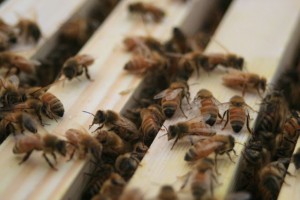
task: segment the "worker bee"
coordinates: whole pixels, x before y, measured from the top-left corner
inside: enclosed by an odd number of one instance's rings
[[[162,44],[156,39],[152,37],[138,36],[132,37],[126,37],[123,41],[127,51],[136,51],[143,50],[146,48],[147,48],[152,51],[162,52]]]
[[[98,110],[95,115],[91,113],[84,111],[85,112],[94,116],[93,122],[90,126],[90,128],[95,124],[99,124],[99,126],[95,131],[99,130],[100,129],[104,126],[105,126],[109,129],[115,131],[122,139],[126,141],[131,142],[138,139],[140,136],[140,134],[137,128],[133,122],[111,110],[104,111],[100,110]]]
[[[68,129],[65,134],[66,137],[68,141],[74,148],[74,149],[70,156],[70,160],[72,159],[76,150],[78,150],[80,159],[86,158],[87,154],[89,154],[89,153],[97,160],[101,159],[102,150],[103,148],[101,143],[99,143],[97,139],[89,134],[86,130],[70,129]]]
[[[134,14],[138,14],[142,16],[142,17],[145,21],[149,21],[153,20],[155,22],[161,22],[165,15],[165,12],[161,9],[152,4],[148,3],[136,2],[135,3],[131,3],[128,5],[128,9],[130,13]]]
[[[267,95],[266,95],[261,104],[261,107],[257,117],[256,122],[254,126],[254,134],[258,136],[261,131],[271,132],[275,134],[282,132],[283,125],[284,125],[288,110],[288,109],[283,96],[280,91],[274,91]]]
[[[229,107],[223,114],[221,123],[224,119],[224,118],[226,114],[226,121],[222,129],[222,130],[225,129],[225,128],[228,123],[229,120],[233,130],[235,133],[239,133],[243,127],[246,120],[246,125],[249,132],[249,133],[253,133],[252,132],[249,125],[250,117],[249,110],[250,108],[253,112],[254,111],[250,106],[246,104],[243,97],[236,95],[230,99],[229,106]]]
[[[166,42],[165,47],[166,51],[169,52],[178,53],[182,54],[187,53],[191,51],[192,51],[192,49],[187,37],[180,28],[176,27],[174,27],[172,33],[172,38],[168,41]]]
[[[142,160],[144,156],[148,151],[149,148],[142,142],[137,142],[137,143],[133,145],[133,150],[132,152],[136,153],[136,158],[139,158],[137,159]]]
[[[0,31],[2,42],[2,49],[0,50],[7,50],[11,45],[16,43],[17,41],[17,34],[13,26],[9,25],[1,19],[0,20]]]
[[[239,70],[242,70],[243,68],[244,62],[244,58],[241,57],[234,54],[207,54],[209,55],[204,55],[208,57],[207,58],[203,64],[203,69],[207,71],[211,71],[215,69],[218,65],[220,65],[226,68],[231,68]]]
[[[191,178],[191,189],[194,199],[201,199],[210,192],[210,196],[214,198],[214,191],[213,189],[215,184],[218,183],[216,176],[213,170],[215,163],[211,158],[206,158],[206,157],[197,161],[195,165],[193,170],[189,173],[187,178],[185,182],[182,186],[181,189],[183,189],[186,185],[188,183],[188,179]]]
[[[19,33],[18,34],[27,42],[32,41],[36,43],[37,43],[40,38],[41,38],[42,34],[40,29],[38,25],[35,21],[27,19],[20,19],[18,23],[16,25],[16,29],[17,29]]]
[[[168,136],[168,140],[174,139],[175,137],[175,140],[173,144],[171,149],[174,147],[178,140],[186,136],[196,135],[199,136],[213,136],[217,133],[214,130],[208,127],[207,126],[204,122],[199,120],[199,118],[194,118],[194,119],[184,122],[180,122],[174,125],[169,126],[169,129],[167,134]]]
[[[236,153],[234,149],[235,144],[235,140],[233,136],[229,135],[214,135],[214,136],[201,140],[196,143],[189,149],[184,158],[185,161],[195,161],[208,156],[209,155],[214,152],[215,154],[215,164],[217,167],[217,155],[226,153],[229,158],[233,163],[233,161],[229,153],[229,152],[233,151],[235,155]]]
[[[56,170],[56,169],[53,164],[49,159],[46,154],[51,154],[56,162],[56,156],[55,152],[57,152],[63,156],[67,155],[66,154],[66,143],[65,141],[58,138],[57,136],[48,134],[44,136],[41,136],[37,134],[34,135],[26,135],[18,137],[18,138],[13,149],[13,153],[16,154],[21,154],[25,153],[26,154],[23,158],[21,162],[18,164],[21,164],[27,160],[30,156],[33,151],[43,151],[43,156],[51,168]]]
[[[64,107],[60,100],[54,95],[52,94],[53,93],[47,92],[45,93],[39,97],[43,104],[42,110],[44,114],[46,114],[47,117],[51,119],[55,119],[55,116],[63,117],[64,113]]]
[[[102,188],[101,188],[99,193],[105,197],[106,197],[109,199],[115,200],[119,199],[119,197],[122,193],[125,187],[126,183],[124,179],[118,174],[116,173],[112,173],[109,178],[103,184]]]
[[[222,118],[219,112],[218,104],[220,104],[220,102],[215,98],[214,97],[211,92],[205,89],[202,89],[198,91],[194,99],[194,101],[196,104],[200,104],[200,112],[204,119],[206,119],[205,122],[206,123],[211,126],[212,126],[216,123],[217,117]]]
[[[8,36],[1,32],[1,29],[0,32],[0,51],[4,51],[10,48],[11,44],[9,40]]]
[[[89,38],[95,28],[95,26],[90,20],[82,18],[75,18],[77,19],[72,19],[72,20],[66,23],[61,27],[60,32],[60,38],[64,41],[74,42],[80,45],[84,44]]]
[[[139,165],[140,161],[138,157],[138,154],[140,154],[136,152],[132,152],[130,153],[126,153],[118,156],[115,163],[115,168],[118,173],[126,179],[131,177]]]
[[[156,104],[153,104],[145,108],[140,111],[141,122],[142,120],[141,126],[141,130],[144,135],[144,140],[147,141],[153,141],[153,140],[159,131],[165,119],[165,117],[162,110],[160,106]]]
[[[183,100],[184,96],[189,104],[189,99],[190,95],[189,91],[189,87],[186,81],[176,81],[178,82],[173,82],[167,89],[161,92],[154,96],[154,99],[162,99],[161,102],[162,108],[164,113],[167,118],[171,118],[174,114],[178,108],[179,108],[185,117],[187,118],[182,109],[182,98]]]
[[[229,71],[229,73],[223,76],[223,84],[229,87],[237,88],[242,89],[242,96],[244,96],[245,92],[248,90],[256,90],[259,95],[262,96],[260,91],[265,92],[266,88],[266,78],[265,78],[253,73],[243,72],[237,70],[233,70],[233,69]]]
[[[157,197],[158,200],[177,200],[179,199],[177,195],[172,186],[168,185],[165,185],[161,187],[159,193]]]
[[[37,133],[37,130],[38,124],[34,117],[31,115],[25,112],[19,111],[15,112],[14,112],[6,114],[2,120],[1,120],[0,125],[1,135],[2,133],[6,133],[5,135],[12,133],[15,135],[17,133],[22,133],[26,130],[27,130],[33,133]]]
[[[125,141],[122,140],[115,132],[111,131],[99,130],[96,135],[96,139],[102,144],[103,148],[103,153],[114,154],[118,155],[123,154],[129,151],[130,149],[130,144],[129,144]]]
[[[21,96],[22,96],[19,89],[19,79],[15,76],[11,76],[5,79],[0,78],[0,84],[1,82],[0,89],[0,102],[4,108],[8,108],[20,102],[21,102]]]
[[[295,167],[297,171],[300,167],[300,149],[299,147],[294,155],[293,153],[292,160],[295,166]]]
[[[62,72],[66,78],[70,80],[82,74],[84,70],[87,79],[91,80],[90,76],[88,72],[88,67],[94,63],[94,59],[91,56],[83,54],[84,55],[78,55],[67,59],[63,65]]]
[[[12,70],[15,70],[14,74],[18,75],[21,72],[23,72],[27,74],[31,74],[35,72],[35,67],[40,64],[36,61],[27,60],[26,58],[19,55],[15,53],[6,51],[4,52],[0,52],[0,66],[8,69],[5,76],[7,77],[10,73],[11,75]]]
[[[281,187],[281,185],[284,180],[285,175],[287,172],[283,162],[279,161],[275,161],[270,163],[261,169],[259,173],[259,177],[260,179],[259,183],[259,187],[262,197],[262,199],[276,199]]]

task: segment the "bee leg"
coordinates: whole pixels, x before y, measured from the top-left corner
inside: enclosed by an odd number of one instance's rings
[[[52,169],[57,170],[54,166],[50,161],[46,155],[47,154],[43,153],[43,156],[48,164]]]
[[[74,155],[76,151],[76,150],[75,146],[74,149],[71,153],[69,158],[68,161],[72,160]]]
[[[84,67],[84,71],[87,79],[91,81],[93,81],[90,76],[88,72],[88,70],[87,66],[82,66]]]
[[[184,182],[180,188],[180,190],[183,190],[188,182],[189,178],[190,178],[191,172],[189,172],[186,174],[182,176],[187,178],[185,180]]]
[[[215,153],[215,159],[214,157],[215,167],[215,171],[217,175],[220,175],[220,172],[219,174],[217,167],[218,169],[217,164],[217,153]]]
[[[226,151],[227,156],[228,156],[232,163],[233,161],[234,165],[235,163],[232,159],[229,152],[232,150],[228,150],[230,151]]]
[[[222,129],[220,130],[224,130],[226,127],[228,123],[229,119],[229,114],[228,110],[224,112],[223,117],[221,122],[222,122],[225,116],[226,113],[226,121]]]
[[[177,142],[179,138],[180,137],[177,137],[174,142],[171,148],[171,151]]]
[[[56,164],[57,164],[57,160],[56,155],[53,151],[51,154],[54,159]]]
[[[250,117],[249,112],[247,115],[247,121],[246,125],[247,123],[247,128],[250,134],[252,134],[252,132],[249,125]]]
[[[20,165],[27,160],[30,156],[32,152],[33,151],[28,151],[30,152],[27,152],[25,156],[23,158],[21,162],[19,162],[19,166]]]
[[[183,111],[182,106],[182,102],[181,100],[180,105],[179,107],[181,111],[185,118],[188,118]]]

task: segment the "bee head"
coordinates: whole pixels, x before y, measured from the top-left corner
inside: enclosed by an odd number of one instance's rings
[[[106,116],[104,111],[100,110],[98,110],[95,115],[93,120],[92,124],[101,124],[105,122],[106,120]]]
[[[237,58],[235,64],[236,62],[235,66],[237,66],[234,68],[241,70],[242,70],[244,63],[244,58],[240,57]]]
[[[177,126],[173,125],[172,124],[169,128],[169,130],[167,134],[168,134],[168,140],[170,140],[174,138],[178,135],[179,129]]]
[[[59,139],[56,143],[56,148],[59,153],[63,156],[66,156],[67,151],[66,148],[66,142],[62,140]]]
[[[74,61],[69,61],[63,68],[63,74],[64,74],[66,78],[70,80],[76,76],[77,72],[77,63]]]

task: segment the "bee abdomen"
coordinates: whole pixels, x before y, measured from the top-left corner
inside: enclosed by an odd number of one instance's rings
[[[192,149],[191,147],[185,155],[184,160],[187,161],[192,161],[196,160],[197,155],[196,151],[194,147],[192,147]]]
[[[148,137],[154,138],[158,132],[160,128],[154,120],[150,118],[150,119],[145,120],[142,124],[142,127],[143,133],[147,134]]]

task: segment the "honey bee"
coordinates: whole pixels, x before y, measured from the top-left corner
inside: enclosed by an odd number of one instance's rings
[[[228,123],[229,120],[231,125],[231,126],[233,130],[235,133],[239,133],[243,127],[246,120],[246,125],[249,132],[249,133],[253,133],[252,132],[249,125],[250,118],[249,109],[253,110],[251,107],[246,104],[243,97],[236,95],[230,99],[229,106],[229,107],[223,114],[221,123],[224,119],[225,115],[228,116],[225,118],[227,118],[222,130],[225,129],[225,128]]]
[[[75,18],[77,19],[72,19],[72,20],[66,23],[61,27],[60,32],[60,38],[64,41],[74,42],[80,45],[84,44],[89,38],[95,28],[95,26],[92,21],[87,19],[81,18]]]
[[[40,29],[38,25],[35,21],[27,19],[20,19],[18,23],[17,22],[16,27],[18,31],[20,36],[24,38],[26,42],[31,41],[37,43],[40,38],[41,38],[42,34]]]
[[[176,27],[173,30],[172,34],[172,38],[168,41],[166,42],[165,47],[166,51],[169,52],[180,53],[182,54],[190,52],[192,50],[191,45],[190,45],[187,37],[180,28]]]
[[[116,160],[115,165],[116,171],[122,176],[126,178],[127,178],[131,177],[139,165],[140,161],[138,158],[138,153],[134,152],[130,152],[132,153],[126,153],[119,156],[118,157]]]
[[[152,51],[162,52],[162,44],[156,39],[152,37],[138,36],[134,36],[136,37],[126,37],[123,41],[127,51],[134,51],[146,48],[150,49]]]
[[[189,121],[184,122],[180,122],[174,125],[169,126],[169,129],[167,134],[168,136],[168,140],[174,139],[175,137],[175,140],[171,148],[172,150],[178,140],[186,136],[196,135],[199,136],[213,136],[217,133],[212,129],[208,128],[206,124],[202,121],[201,121],[197,118],[196,118]]]
[[[70,129],[68,129],[65,134],[66,137],[68,141],[74,148],[74,149],[70,156],[70,160],[72,159],[76,150],[78,150],[79,154],[79,158],[82,159],[86,158],[87,154],[89,154],[89,153],[97,160],[101,159],[102,150],[103,148],[101,143],[99,143],[97,139],[89,134],[86,130]]]
[[[56,96],[49,92],[45,92],[47,93],[42,94],[39,98],[43,104],[42,110],[45,115],[50,119],[55,119],[55,116],[63,117],[64,113],[64,107],[62,103]]]
[[[149,148],[142,142],[137,142],[137,143],[133,145],[133,150],[132,152],[136,153],[136,158],[139,158],[137,159],[142,160],[144,156],[148,151]]]
[[[160,191],[157,198],[159,200],[177,200],[179,199],[177,195],[172,186],[168,185],[165,185],[161,187],[160,190]]]
[[[282,132],[283,125],[284,125],[288,110],[288,109],[283,96],[280,91],[274,91],[267,95],[266,95],[261,104],[261,107],[257,117],[256,122],[254,126],[254,134],[259,136],[259,132],[271,132],[275,134]]]
[[[66,60],[64,64],[63,65],[62,72],[66,78],[70,80],[76,77],[81,75],[84,71],[87,78],[87,79],[91,80],[90,76],[88,72],[88,67],[94,63],[94,59],[91,56],[83,54],[84,55],[77,55]]]
[[[242,96],[244,96],[245,92],[248,90],[256,90],[259,95],[262,96],[261,91],[264,92],[265,92],[266,88],[266,83],[267,81],[265,77],[261,77],[258,75],[253,73],[243,72],[242,72],[238,70],[232,70],[234,69],[230,70],[229,69],[229,73],[223,76],[223,84],[229,87],[237,88],[242,89]]]
[[[101,194],[109,199],[113,200],[117,200],[122,193],[125,187],[126,183],[124,179],[118,174],[116,173],[112,173],[110,177],[104,183],[101,189],[100,190],[100,194]]]
[[[143,74],[157,70],[162,70],[168,67],[168,61],[162,56],[159,53],[155,52],[151,52],[151,55],[148,57],[141,55],[138,54],[133,56],[132,59],[125,64],[124,69],[132,73],[137,74]]]
[[[4,108],[8,108],[20,102],[21,102],[21,94],[19,90],[18,83],[18,79],[14,81],[12,77],[10,77],[6,79],[2,79],[0,78],[1,87],[0,88],[0,102]],[[13,77],[16,78],[18,77]]]
[[[188,180],[191,176],[191,188],[194,199],[201,199],[206,195],[209,190],[210,192],[210,196],[212,197],[214,196],[214,192],[213,187],[214,189],[214,184],[218,183],[216,176],[213,170],[215,163],[211,158],[206,158],[206,157],[197,161],[193,170],[189,173],[187,178],[185,182],[182,186],[181,189],[183,189],[186,185],[188,182]]]
[[[165,119],[165,117],[162,110],[160,106],[156,104],[153,104],[145,108],[140,111],[141,122],[142,120],[141,126],[141,130],[144,135],[144,140],[147,141],[153,141],[153,140],[159,131],[161,126],[162,126],[163,122]]]
[[[111,110],[104,111],[100,110],[98,110],[95,115],[91,113],[84,111],[85,112],[94,116],[93,122],[92,123],[89,128],[90,128],[95,124],[99,124],[99,127],[94,131],[96,131],[106,126],[108,129],[113,130],[124,140],[130,142],[137,140],[140,136],[140,134],[134,123],[122,116]]]
[[[147,21],[151,21],[152,20],[155,22],[161,22],[165,15],[165,12],[161,9],[152,4],[148,3],[137,2],[129,4],[128,9],[130,13],[134,14],[138,14],[142,16],[143,20]]]
[[[295,167],[297,171],[300,167],[300,149],[299,147],[294,155],[293,153],[292,160],[295,166]]]
[[[7,47],[11,45],[11,44],[15,44],[17,41],[17,34],[13,27],[9,25],[1,19],[0,20],[0,32],[2,36],[5,40],[5,44],[6,42],[8,46]],[[1,50],[6,50],[7,48],[3,49]]]
[[[259,188],[263,199],[276,199],[281,187],[281,185],[284,180],[285,175],[287,172],[283,162],[277,161],[270,163],[261,169],[259,173],[260,182],[259,183]]]
[[[185,117],[187,118],[182,109],[182,98],[183,100],[184,96],[189,104],[189,99],[190,95],[189,91],[189,87],[186,81],[176,81],[178,82],[173,82],[167,89],[161,92],[154,96],[154,99],[162,99],[161,102],[162,108],[164,113],[167,118],[171,118],[174,114],[178,108],[179,108]]]
[[[242,70],[243,68],[244,62],[244,58],[238,56],[234,54],[210,54],[205,56],[207,56],[206,62],[203,65],[203,69],[207,71],[211,71],[215,69],[218,65],[220,65],[226,68],[234,68],[232,69]]]
[[[200,104],[200,112],[204,119],[206,119],[205,122],[207,124],[211,126],[212,126],[216,123],[217,117],[222,118],[219,112],[219,109],[217,105],[221,103],[216,99],[214,97],[211,92],[205,89],[202,89],[198,91],[194,99],[194,102]]]
[[[184,158],[185,161],[189,161],[189,162],[198,160],[207,156],[214,152],[215,154],[215,166],[217,166],[217,155],[226,153],[229,158],[233,163],[233,161],[229,153],[229,152],[233,151],[235,155],[236,153],[234,149],[235,144],[235,140],[233,136],[229,135],[214,135],[214,136],[201,140],[196,143],[189,149]]]
[[[96,135],[96,139],[103,145],[103,153],[107,153],[109,154],[113,153],[118,155],[123,154],[129,151],[130,149],[130,144],[125,141],[122,140],[115,132],[111,131],[99,130]]]
[[[12,70],[16,70],[15,71],[14,73],[18,75],[21,72],[23,72],[27,74],[31,74],[35,72],[35,68],[39,63],[36,61],[27,60],[26,58],[16,54],[16,53],[6,51],[4,52],[0,52],[0,66],[8,69],[5,76],[7,77],[11,72]]]
[[[0,51],[4,51],[10,48],[11,44],[9,41],[9,40],[8,36],[3,33],[0,31]]]
[[[0,125],[1,135],[2,133],[6,133],[5,135],[12,133],[15,135],[17,133],[22,133],[26,130],[27,130],[33,133],[37,133],[37,130],[38,124],[34,117],[31,115],[25,112],[19,111],[15,112],[6,114],[2,120],[1,120]]]
[[[55,151],[63,156],[67,155],[66,154],[66,143],[65,141],[58,138],[57,136],[48,134],[44,136],[41,136],[37,134],[33,135],[32,134],[30,135],[25,135],[17,139],[15,145],[13,149],[13,153],[16,154],[26,154],[23,158],[21,162],[18,164],[21,164],[27,160],[30,156],[33,151],[43,151],[43,156],[47,162],[50,167],[55,170],[57,170],[47,156],[47,154],[51,154],[56,162],[56,156]]]

